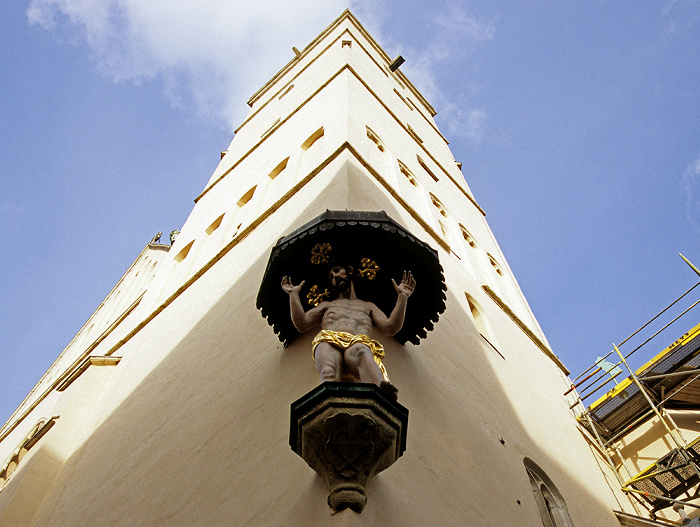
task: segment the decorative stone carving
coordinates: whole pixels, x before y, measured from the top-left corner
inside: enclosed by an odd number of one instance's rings
[[[328,504],[335,511],[349,508],[359,513],[364,509],[367,500],[365,488],[368,482],[373,476],[392,465],[405,452],[408,409],[391,400],[374,384],[326,382],[292,404],[291,413],[290,446],[326,481],[329,489]]]

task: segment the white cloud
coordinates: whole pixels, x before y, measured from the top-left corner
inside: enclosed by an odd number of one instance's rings
[[[495,25],[469,15],[462,5],[453,3],[427,21],[433,37],[416,49],[383,39],[382,26],[392,21],[390,5],[367,0],[266,0],[262,2],[235,0],[146,0],[32,0],[27,11],[28,20],[69,41],[87,44],[99,70],[117,82],[138,82],[144,79],[158,79],[173,105],[183,107],[194,106],[202,114],[233,129],[243,120],[248,109],[244,102],[292,57],[291,46],[303,48],[351,3],[352,10],[375,38],[382,43],[390,54],[402,52],[409,61],[401,68],[440,113],[440,120],[453,133],[477,142],[482,136],[486,115],[483,111],[468,107],[466,92],[475,88],[464,82],[460,83],[465,93],[456,94],[459,103],[443,94],[436,79],[449,72],[455,61],[468,56],[479,44],[494,39]]]
[[[304,47],[347,7],[347,0],[268,0],[261,2],[234,0],[180,0],[176,3],[159,0],[32,0],[27,11],[28,20],[73,41],[86,41],[100,70],[117,81],[138,81],[145,78],[160,78],[174,104],[194,103],[200,112],[224,123],[234,129],[248,111],[243,102],[285,64],[285,57],[292,58],[291,46]]]
[[[449,4],[447,9],[434,15],[429,24],[432,36],[428,42],[422,42],[420,49],[393,43],[386,45],[391,50],[399,50],[407,57],[407,62],[402,66],[402,70],[438,112],[437,118],[450,134],[465,138],[477,144],[482,140],[487,118],[486,112],[469,104],[469,96],[481,88],[479,80],[474,76],[469,77],[461,67],[462,61],[471,55],[478,46],[494,38],[496,31],[495,23],[491,21],[484,21],[470,15],[462,4]],[[454,76],[457,68],[460,72],[460,91],[453,91],[448,97],[441,87],[449,76]]]
[[[695,159],[685,170],[681,179],[681,184],[686,194],[686,214],[688,219],[696,228],[700,228],[700,154]]]
[[[487,114],[483,109],[475,108],[470,108],[465,100],[456,103],[450,102],[446,103],[441,112],[441,121],[446,127],[448,134],[452,136],[458,136],[469,140],[475,144],[480,144],[485,134],[487,124]]]

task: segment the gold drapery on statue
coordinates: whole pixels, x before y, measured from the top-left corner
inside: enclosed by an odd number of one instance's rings
[[[315,350],[319,343],[325,342],[344,350],[357,343],[361,343],[367,346],[372,353],[374,360],[379,367],[385,380],[389,380],[387,372],[382,362],[384,355],[384,349],[381,343],[364,334],[354,335],[349,333],[330,330],[321,330],[314,338],[312,342],[312,356],[315,365]]]

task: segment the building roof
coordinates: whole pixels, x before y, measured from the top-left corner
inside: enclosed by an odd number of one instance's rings
[[[643,385],[655,404],[663,403],[668,408],[700,408],[700,323],[637,370],[635,374],[639,383]],[[603,439],[608,441],[613,438],[641,423],[653,415],[651,407],[634,378],[630,376],[594,403],[587,409],[592,422]],[[590,422],[584,422],[590,429]]]

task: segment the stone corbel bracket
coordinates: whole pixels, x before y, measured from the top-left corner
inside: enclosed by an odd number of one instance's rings
[[[329,489],[328,504],[335,511],[349,508],[359,513],[363,510],[367,501],[365,487],[373,476],[392,465],[405,452],[408,417],[408,410],[396,402],[389,400],[375,384],[359,383],[325,382],[292,404],[291,409],[290,443],[292,450],[300,456],[325,480]]]

